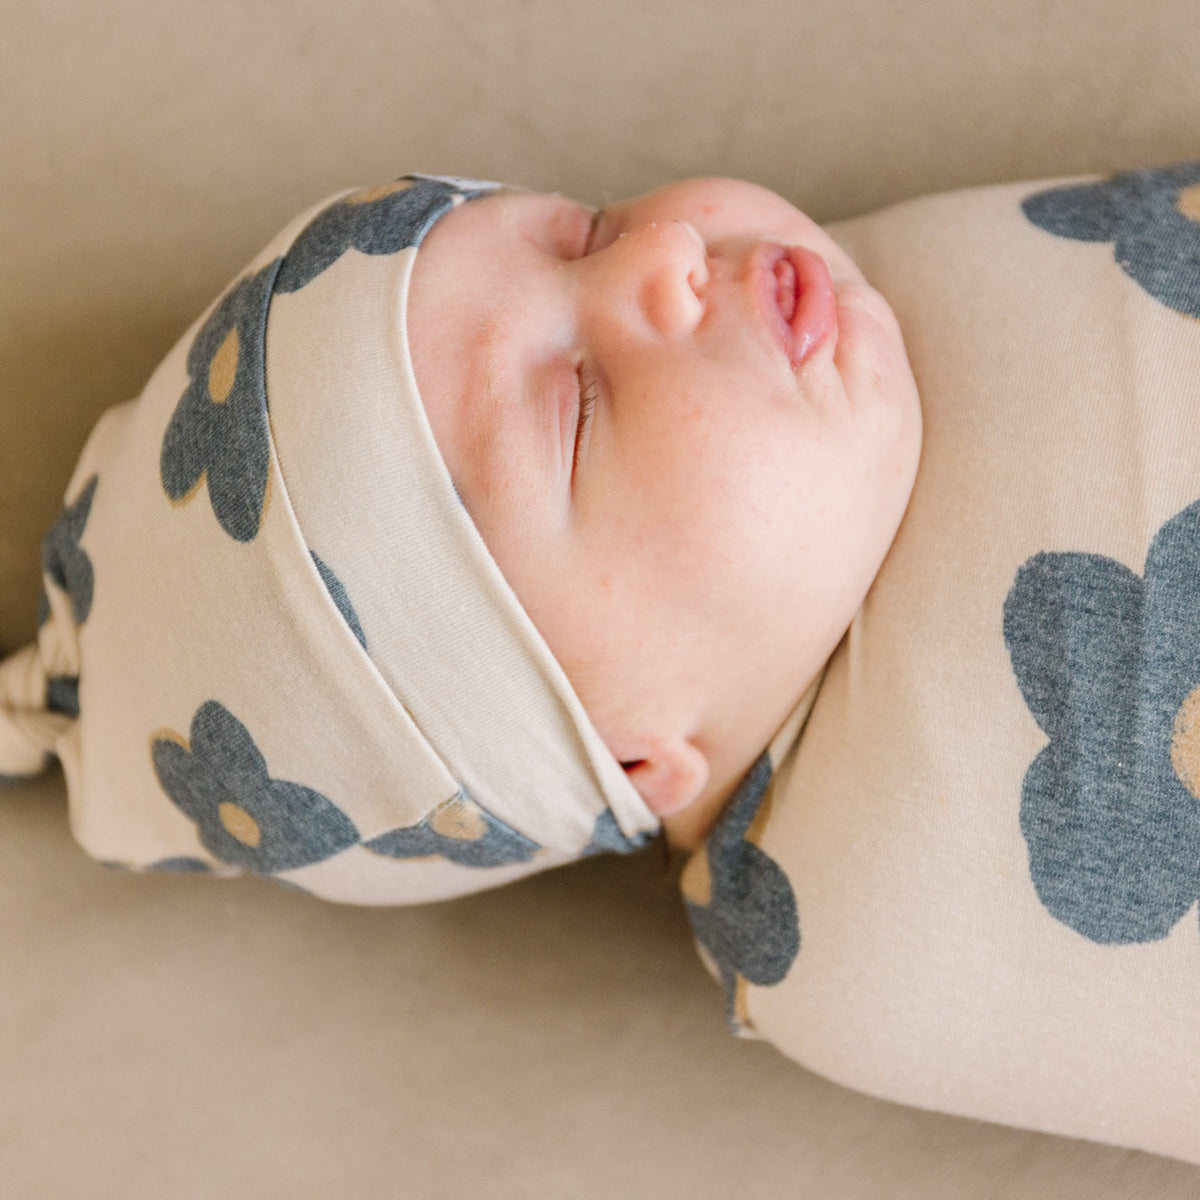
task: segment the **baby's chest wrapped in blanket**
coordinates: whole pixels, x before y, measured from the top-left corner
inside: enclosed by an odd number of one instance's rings
[[[1200,336],[1200,164],[1093,179],[996,187],[921,199],[832,228],[899,315],[922,398],[925,436],[915,492],[882,570],[794,728],[776,739],[682,880],[699,947],[726,989],[732,1023],[834,1080],[893,1100],[999,1122],[1123,1144],[1200,1161]]]

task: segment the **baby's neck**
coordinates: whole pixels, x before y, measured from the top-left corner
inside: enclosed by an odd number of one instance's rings
[[[702,845],[748,773],[764,750],[760,742],[759,748],[734,774],[715,784],[712,791],[704,793],[693,803],[677,812],[662,818],[662,826],[668,849],[686,855],[692,853]],[[811,712],[828,666],[827,660],[812,678],[793,708],[771,738],[766,749],[774,765],[780,763],[796,744]]]

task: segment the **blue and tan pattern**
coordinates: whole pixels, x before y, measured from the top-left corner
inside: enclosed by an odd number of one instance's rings
[[[597,818],[590,842],[582,851],[581,858],[604,852],[631,853],[643,848],[657,839],[658,834],[646,830],[633,838],[626,837],[622,832],[611,809],[605,809]]]
[[[1024,775],[1020,813],[1033,882],[1040,900],[1055,917],[1098,944],[1145,942],[1164,938],[1200,895],[1200,616],[1193,603],[1200,571],[1200,502],[1165,521],[1148,548],[1143,578],[1109,557],[1088,553],[1040,553],[1023,563],[1004,604],[1004,635],[1015,675],[1030,711],[1050,740]],[[1113,241],[1115,263],[1148,294],[1184,317],[1200,317],[1200,162],[1121,173],[1099,182],[1049,189],[1025,198],[1021,210],[1036,226],[1062,237],[1085,241]]]
[[[1038,553],[1022,565],[1004,605],[1004,636],[1016,678],[1030,711],[1050,740],[1025,773],[1019,821],[1028,846],[1032,879],[1042,904],[1058,919],[1096,943],[1144,942],[1163,938],[1200,897],[1200,609],[1195,601],[1200,570],[1200,501],[1165,522],[1150,545],[1142,578],[1111,558],[1089,553]]]
[[[306,226],[289,249],[274,287],[281,293],[295,292],[312,282],[350,249],[372,255],[389,255],[419,244],[435,221],[457,203],[495,189],[493,184],[474,188],[460,186],[443,179],[408,174],[392,182],[363,189],[326,208]]]
[[[391,183],[365,189],[322,210],[301,232],[285,254],[238,282],[215,308],[193,342],[187,357],[189,381],[164,435],[160,466],[163,488],[174,505],[188,503],[206,479],[212,510],[224,531],[240,542],[252,541],[258,533],[269,502],[271,440],[269,431],[264,344],[272,292],[292,293],[310,283],[351,249],[372,255],[388,255],[418,244],[438,217],[458,203],[493,189],[489,186],[467,189],[441,179],[408,176]]]
[[[271,453],[264,371],[264,340],[273,280],[281,262],[278,258],[255,273],[240,280],[218,304],[197,335],[186,358],[190,381],[168,424],[161,447],[160,470],[163,488],[174,505],[188,504],[205,480],[213,513],[225,532],[240,543],[252,541],[259,531],[268,503]]]
[[[366,848],[381,856],[398,859],[441,857],[464,866],[489,867],[528,861],[542,848],[484,810],[462,790],[459,794],[444,802],[416,826],[394,830],[364,843]]]
[[[746,1021],[745,984],[763,987],[776,985],[785,978],[800,950],[798,909],[791,884],[780,866],[758,846],[771,811],[767,792],[774,772],[768,752],[764,752],[752,767],[703,845],[691,856],[679,879],[687,913],[696,937],[719,969],[725,994],[727,1020],[732,1031],[739,1032]]]
[[[151,756],[155,772],[167,796],[197,825],[202,843],[218,859],[252,872],[267,873],[289,870],[324,860],[358,842],[359,834],[347,816],[322,794],[299,783],[270,778],[266,762],[246,727],[220,703],[212,699],[199,708],[191,721],[190,741],[172,730],[161,730],[151,741]]]
[[[98,482],[98,475],[91,475],[74,503],[63,507],[58,518],[43,539],[41,547],[41,563],[43,572],[70,597],[75,625],[82,625],[89,615],[93,598],[94,572],[90,557],[80,544],[90,513]],[[38,625],[43,625],[50,616],[49,602],[43,589],[39,602]]]
[[[80,544],[90,513],[98,482],[98,475],[93,474],[88,480],[73,504],[64,507],[59,517],[43,539],[41,549],[42,571],[70,598],[74,622],[78,627],[85,623],[91,610],[95,581],[93,565],[89,556]],[[46,706],[49,711],[79,717],[79,677],[75,675],[50,675],[46,682]],[[50,617],[49,600],[44,588],[39,598],[38,625],[43,626]]]
[[[1125,171],[1099,182],[1040,191],[1026,198],[1021,206],[1029,221],[1060,237],[1093,242],[1114,242],[1115,260],[1153,298],[1187,316],[1200,317],[1200,163],[1184,163],[1161,169]]]
[[[251,872],[270,874],[313,865],[361,843],[359,831],[338,805],[321,793],[302,784],[270,777],[266,762],[245,725],[218,701],[210,700],[198,709],[191,723],[190,740],[171,730],[161,730],[151,741],[151,759],[160,784],[173,803],[196,824],[202,844],[218,860]],[[395,829],[360,844],[377,855],[395,859],[442,858],[460,865],[483,868],[528,861],[543,848],[489,814],[461,790],[416,825]]]

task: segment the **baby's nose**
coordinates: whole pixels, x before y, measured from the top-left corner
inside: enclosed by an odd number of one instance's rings
[[[704,292],[709,280],[706,245],[696,228],[687,220],[670,220],[648,223],[621,234],[615,249],[623,250],[623,264],[631,274],[637,305],[648,324],[661,336],[671,338],[683,336],[696,326],[704,312]]]

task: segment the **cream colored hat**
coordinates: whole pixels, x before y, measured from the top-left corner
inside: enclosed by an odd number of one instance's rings
[[[479,890],[598,851],[635,849],[660,827],[590,722],[565,675],[511,591],[454,491],[420,401],[406,340],[406,295],[418,246],[440,215],[500,184],[411,174],[387,185],[335,196],[295,220],[268,245],[168,355],[139,398],[105,412],[90,436],[42,552],[45,586],[37,641],[0,664],[0,778],[36,774],[52,752],[66,771],[73,833],[91,856],[132,868],[266,873],[330,899],[368,904],[424,901]]]

